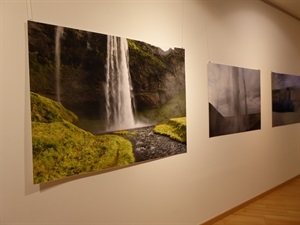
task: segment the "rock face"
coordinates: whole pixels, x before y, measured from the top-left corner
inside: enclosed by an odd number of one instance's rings
[[[105,118],[105,94],[107,43],[107,35],[68,28],[64,28],[60,39],[61,49],[60,55],[61,67],[61,75],[60,79],[61,89],[61,103],[67,108],[74,112],[80,118],[98,119]],[[166,52],[157,47],[148,44],[143,42],[128,39],[129,51],[129,62],[130,70],[133,86],[133,91],[136,101],[137,111],[149,110],[161,107],[167,102],[179,94],[184,93],[185,87],[184,49],[170,49]],[[56,101],[55,73],[56,69],[55,65],[55,38],[56,26],[52,25],[28,21],[28,28],[30,79],[30,88],[32,92],[38,93]]]
[[[63,105],[73,111],[80,116],[94,117],[98,117],[101,110],[103,110],[100,99],[104,94],[102,84],[105,80],[106,41],[106,35],[97,34],[89,32],[67,28],[64,28],[61,40],[61,77],[60,81],[61,85],[61,101]],[[55,78],[55,34],[56,26],[32,22],[28,22],[30,77],[30,85],[31,91],[36,92],[52,99],[56,101]]]
[[[130,70],[133,81],[134,90],[138,108],[149,109],[157,108],[164,104],[175,96],[185,91],[185,79],[184,56],[184,50],[176,48],[174,50],[170,49],[166,52],[162,51],[160,48],[138,41],[129,40],[130,64]]]

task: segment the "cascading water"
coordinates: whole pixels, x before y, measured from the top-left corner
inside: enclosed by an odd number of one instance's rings
[[[233,67],[229,69],[231,70],[230,77],[230,95],[229,102],[231,115],[233,116],[232,123],[231,125],[235,128],[236,131],[243,131],[247,129],[247,120],[244,116],[248,115],[247,102],[247,97],[245,80],[243,70],[239,68]]]
[[[59,103],[60,102],[61,90],[60,78],[61,62],[61,39],[63,32],[63,27],[58,26],[56,29],[55,46],[55,57],[56,69],[55,73],[56,87],[56,99]]]
[[[132,93],[133,90],[131,80],[129,69],[129,63],[128,48],[127,39],[108,35],[107,42],[107,54],[106,77],[106,110],[107,118],[108,130],[114,130],[128,128],[132,128],[135,126],[134,109],[134,97]]]

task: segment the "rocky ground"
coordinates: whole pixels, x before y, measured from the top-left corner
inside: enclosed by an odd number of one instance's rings
[[[130,140],[133,145],[136,162],[138,162],[165,157],[177,154],[184,153],[187,151],[186,144],[175,141],[166,136],[161,135],[153,133],[153,126],[147,127],[135,129],[130,131],[139,134],[137,135],[126,135],[126,138]]]

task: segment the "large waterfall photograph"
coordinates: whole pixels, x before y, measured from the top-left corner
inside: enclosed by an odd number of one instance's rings
[[[239,67],[218,64],[212,63],[208,63],[208,79],[209,101],[209,136],[212,137],[249,131],[261,129],[261,111],[260,88],[260,71],[258,70],[250,69]]]
[[[287,125],[296,123],[300,123],[300,76],[281,73],[272,72],[271,76],[272,76],[272,127]]]
[[[33,172],[33,183],[37,184],[91,172],[106,172],[132,165],[168,157],[187,152],[186,133],[185,61],[185,49],[175,47],[165,48],[157,46],[145,42],[127,38],[32,21],[28,21],[28,41],[32,142]]]

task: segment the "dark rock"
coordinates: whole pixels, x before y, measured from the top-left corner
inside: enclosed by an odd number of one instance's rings
[[[153,126],[149,127],[134,129],[130,131],[138,134],[136,135],[126,135],[125,137],[131,141],[133,146],[136,162],[146,161],[165,157],[183,153],[186,153],[186,144],[172,140],[168,137],[153,133]]]

